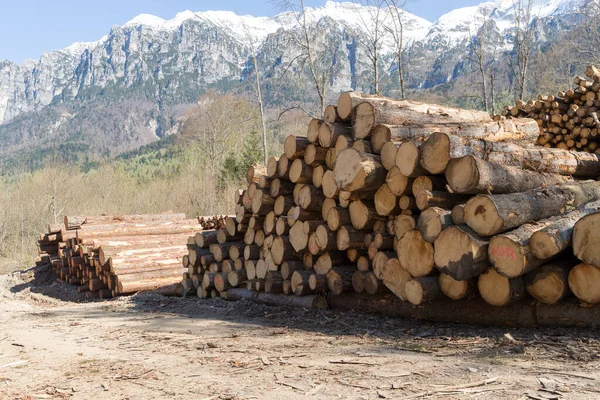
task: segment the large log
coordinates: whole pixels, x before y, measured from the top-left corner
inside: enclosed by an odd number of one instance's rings
[[[525,276],[525,282],[526,288],[530,295],[539,301],[548,304],[555,304],[567,296],[571,293],[568,283],[568,276],[570,271],[577,263],[575,259],[571,257],[565,257],[542,266],[534,270]]]
[[[600,212],[584,216],[575,224],[573,232],[573,246],[574,254],[583,262],[600,268]]]
[[[426,173],[425,169],[420,164],[421,155],[420,150],[421,142],[408,140],[410,141],[404,141],[398,148],[396,156],[395,165],[404,176],[411,178],[415,178]]]
[[[423,240],[419,231],[414,230],[408,232],[398,241],[397,248],[398,258],[402,266],[414,277],[422,277],[430,274],[434,267],[434,249],[432,244]]]
[[[326,309],[327,307],[326,299],[321,296],[305,296],[301,297],[295,296],[288,296],[284,294],[277,294],[254,292],[246,289],[234,288],[227,291],[227,300],[236,301],[244,299],[247,300],[262,304],[277,306],[289,306],[298,307],[310,310],[313,309]]]
[[[376,191],[374,198],[374,202],[376,213],[381,216],[386,216],[391,214],[395,215],[400,213],[400,209],[399,205],[398,198],[390,189],[387,183],[385,183]]]
[[[528,190],[565,183],[572,179],[567,176],[525,170],[519,167],[508,166],[486,161],[471,155],[456,159],[449,162],[445,172],[446,178],[451,189],[457,193],[467,193],[471,194],[488,193],[498,194],[523,192]]]
[[[423,211],[418,218],[417,227],[424,240],[430,243],[433,243],[437,237],[444,229],[453,224],[450,211],[437,207],[432,207]]]
[[[356,200],[351,202],[348,208],[352,225],[356,230],[369,230],[373,229],[374,225],[377,221],[382,221],[383,217],[375,210],[376,206],[372,203],[366,201]]]
[[[442,297],[442,294],[437,276],[424,276],[426,277],[415,278],[410,280],[406,283],[405,290],[407,300],[414,305],[419,305],[423,303],[432,301]]]
[[[289,178],[291,182],[298,183],[308,183],[312,182],[313,168],[309,165],[302,159],[295,159],[289,168]]]
[[[510,303],[517,301],[525,297],[527,294],[525,287],[523,278],[521,277],[510,279],[502,276],[497,273],[495,269],[491,268],[479,276],[478,283],[478,289],[481,296],[488,304],[495,306],[505,306]]]
[[[468,201],[465,207],[465,220],[470,227],[481,235],[486,236],[494,235],[522,225],[525,223],[539,220],[564,213],[573,210],[582,205],[600,198],[600,183],[593,181],[586,181],[578,183],[567,184],[532,190],[523,193],[492,195],[479,195]]]
[[[465,298],[471,297],[476,293],[477,289],[477,283],[476,279],[462,280],[456,280],[449,275],[443,273],[439,275],[439,286],[441,291],[444,295],[452,300],[459,300]]]
[[[288,160],[292,160],[303,157],[305,151],[307,147],[310,143],[306,137],[302,137],[291,135],[289,135],[284,142],[284,154]]]
[[[190,219],[188,220],[160,221],[151,221],[133,224],[129,223],[125,223],[102,225],[88,225],[84,224],[81,229],[76,231],[76,236],[80,241],[84,242],[99,238],[133,236],[156,235],[172,235],[183,234],[192,235],[198,231],[202,231],[202,226],[199,224],[197,219]]]
[[[352,126],[344,123],[330,123],[324,122],[319,128],[318,137],[318,141],[321,147],[325,149],[329,148],[334,147],[337,141],[338,137],[342,136],[347,137],[351,137],[352,133]]]
[[[385,169],[389,171],[391,169],[395,166],[395,162],[398,150],[401,143],[393,141],[389,141],[382,144],[380,151],[376,152],[376,153],[380,154],[381,158],[381,162]],[[372,145],[372,148],[376,150],[376,147],[374,147],[373,142],[374,138],[372,137],[371,141]]]
[[[434,243],[434,258],[436,267],[443,273],[450,276],[456,280],[462,281],[477,277],[489,268],[488,251],[489,242],[481,237],[465,226],[450,226],[442,231],[437,237]]]
[[[600,156],[595,154],[547,148],[536,146],[522,147],[513,143],[501,143],[462,137],[440,133],[434,133],[421,145],[421,164],[430,174],[438,174],[443,173],[450,160],[470,155],[502,165],[515,166],[535,171],[572,176],[583,178],[594,178],[600,175]]]
[[[404,301],[407,301],[406,292],[406,282],[412,279],[410,273],[402,266],[397,258],[393,257],[388,259],[384,267],[380,272],[380,276],[385,286],[397,296]]]
[[[445,299],[440,299],[418,306],[402,300],[392,294],[383,293],[375,295],[363,295],[356,293],[347,293],[340,295],[334,295],[330,293],[326,298],[330,309],[350,310],[370,314],[377,313],[395,317],[408,318],[438,322],[473,324],[492,326],[515,327],[533,327],[537,326],[535,309],[530,302],[519,302],[502,307],[493,307],[478,298],[466,299],[455,301],[449,301]]]
[[[582,206],[574,211],[558,217],[553,217],[553,222],[541,229],[533,233],[530,239],[529,246],[533,255],[541,259],[548,259],[557,255],[571,247],[573,231],[575,223],[587,215],[600,212],[600,201],[596,201]]]
[[[568,277],[569,287],[576,297],[585,302],[590,303],[600,303],[600,268],[589,264],[582,263],[574,267],[569,273]]]
[[[355,139],[363,139],[368,137],[374,127],[379,124],[392,125],[415,125],[438,124],[442,125],[453,123],[478,122],[492,122],[490,115],[484,112],[456,109],[404,100],[395,100],[384,98],[371,98],[365,99],[356,106],[352,115],[352,121]]]
[[[380,162],[380,156],[367,153],[361,153],[354,149],[345,149],[338,155],[334,171],[334,176],[337,187],[346,191],[352,191],[361,190],[366,191],[377,190],[385,181],[387,172]]]
[[[352,276],[355,270],[354,270],[353,266],[340,266],[332,268],[327,272],[326,278],[329,291],[335,294],[340,294],[351,291],[353,289],[352,284]]]

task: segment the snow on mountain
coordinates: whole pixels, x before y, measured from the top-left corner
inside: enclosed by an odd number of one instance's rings
[[[115,118],[129,121],[126,126],[114,125],[94,132],[99,135],[112,135],[111,142],[122,143],[125,134],[130,144],[119,146],[120,150],[132,148],[171,129],[165,107],[175,107],[195,101],[200,93],[211,87],[228,88],[244,82],[245,74],[253,72],[249,57],[251,43],[259,56],[262,68],[270,72],[264,83],[277,76],[294,55],[289,53],[289,44],[278,34],[298,29],[298,21],[293,13],[285,12],[272,17],[239,16],[230,11],[184,11],[168,19],[146,14],[139,15],[121,26],[113,26],[108,35],[94,42],[83,43],[77,42],[62,50],[47,52],[38,60],[27,60],[20,65],[7,61],[0,61],[0,143],[23,143],[24,137],[33,140],[47,128],[35,123],[31,120],[55,122],[50,113],[43,114],[50,106],[65,105],[82,119],[65,132],[82,132],[85,111],[91,119],[99,103],[92,107],[84,107],[90,102],[100,102],[106,113],[115,113]],[[425,88],[444,83],[459,76],[468,46],[486,21],[490,22],[491,35],[498,50],[511,50],[514,25],[515,7],[513,0],[496,0],[454,10],[431,22],[403,10],[404,43],[407,55],[411,58],[411,70],[406,84],[413,88]],[[370,91],[370,67],[365,49],[367,33],[376,9],[347,2],[328,1],[323,7],[306,8],[306,18],[314,29],[325,30],[322,40],[333,49],[335,74],[330,83],[332,93],[350,88],[363,91]],[[535,27],[544,31],[535,38],[548,38],[547,32],[563,29],[570,20],[561,18],[579,11],[582,0],[534,0],[531,17],[543,21]],[[382,45],[381,59],[387,72],[395,71],[393,52],[395,48],[392,37],[387,36]],[[392,27],[392,14],[385,8],[380,14],[386,26]],[[295,88],[298,96],[305,99],[310,90],[305,88]],[[133,105],[139,108],[134,114]]]

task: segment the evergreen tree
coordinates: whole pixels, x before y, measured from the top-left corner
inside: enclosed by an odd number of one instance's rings
[[[251,166],[255,164],[260,163],[262,159],[262,150],[261,141],[257,131],[251,131],[245,138],[244,143],[244,147],[242,151],[241,164],[242,162],[242,170],[245,171]]]

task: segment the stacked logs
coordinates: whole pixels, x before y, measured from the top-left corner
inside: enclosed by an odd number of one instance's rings
[[[160,288],[169,288],[175,291],[185,270],[179,255],[185,250],[187,237],[192,233],[202,229],[198,219],[185,219],[185,214],[157,214],[155,215],[127,215],[88,217],[82,216],[64,216],[64,226],[50,227],[45,241],[39,242],[41,251],[50,251],[45,242],[55,239],[52,249],[56,253],[47,253],[59,280],[78,286],[78,292],[85,293],[86,298],[107,298],[144,290],[154,290]]]
[[[541,95],[536,99],[525,102],[520,100],[512,107],[506,106],[502,114],[506,116],[534,118],[543,130],[536,144],[547,148],[554,147],[595,153],[600,155],[600,121],[598,114],[600,107],[600,70],[593,66],[588,66],[585,72],[586,77],[576,77],[574,81],[574,88],[559,93],[555,96],[551,95]]]
[[[310,121],[306,137],[287,137],[281,157],[271,157],[265,170],[254,166],[248,172],[248,187],[236,196],[236,217],[227,219],[225,229],[197,234],[187,258],[201,259],[191,268],[189,285],[201,297],[231,297],[232,288],[300,297],[326,294],[333,305],[345,292],[356,292],[368,296],[393,294],[410,305],[436,304],[436,309],[403,307],[421,318],[430,313],[440,315],[439,301],[476,299],[490,310],[532,297],[543,303],[556,304],[568,296],[575,285],[588,294],[579,296],[584,302],[594,298],[597,286],[584,283],[595,278],[598,258],[593,252],[594,235],[598,236],[596,218],[600,209],[600,183],[593,180],[600,176],[600,158],[594,154],[534,146],[541,132],[535,120],[524,118],[491,118],[489,114],[348,92],[341,95],[336,106],[327,106],[324,119]],[[582,228],[579,243],[573,234],[575,222],[591,218]],[[585,264],[577,269],[576,254]]]

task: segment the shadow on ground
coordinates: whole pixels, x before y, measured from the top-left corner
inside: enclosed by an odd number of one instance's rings
[[[84,300],[74,286],[57,281],[52,271],[47,267],[36,267],[19,273],[24,282],[9,288],[15,294],[28,292],[53,298],[65,302],[80,302],[99,303],[99,308],[85,311],[88,319],[95,315],[107,318],[125,313],[130,317],[142,320],[148,329],[159,331],[175,331],[180,328],[185,330],[195,320],[213,320],[231,324],[234,330],[253,330],[274,335],[294,331],[301,331],[330,336],[333,341],[363,339],[379,352],[408,351],[443,356],[455,355],[478,358],[516,357],[559,359],[583,362],[597,360],[600,356],[600,334],[597,330],[576,328],[548,328],[526,329],[487,327],[446,323],[436,323],[348,311],[328,310],[312,311],[298,308],[262,305],[246,300],[232,302],[219,299],[210,299],[166,297],[151,293],[145,293],[108,300]]]

